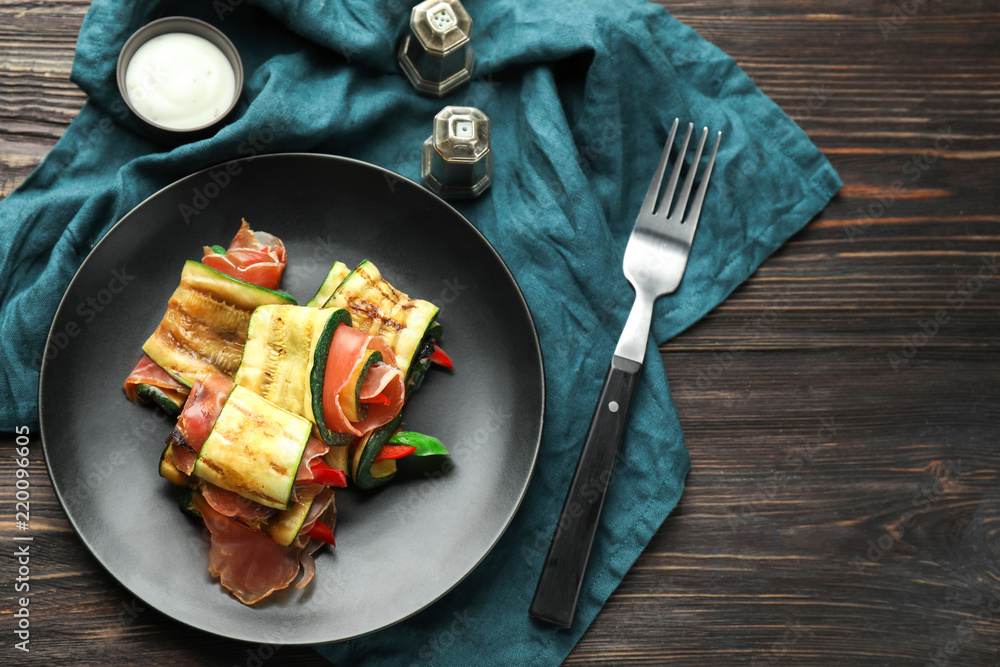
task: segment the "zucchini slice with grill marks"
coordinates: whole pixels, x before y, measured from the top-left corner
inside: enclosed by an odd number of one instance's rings
[[[359,488],[366,490],[375,488],[384,484],[391,480],[396,475],[396,461],[391,459],[376,462],[375,459],[382,447],[399,427],[402,421],[402,417],[398,415],[392,421],[364,435],[352,446],[350,465],[350,476]]]
[[[342,262],[337,261],[333,265],[324,280],[314,297],[304,305],[310,307],[322,307],[342,281],[350,274],[351,270]]]
[[[379,271],[371,261],[365,259],[339,285],[325,304],[324,308],[344,308],[350,313],[355,328],[383,339],[395,353],[397,365],[403,372],[409,388],[412,373],[419,365],[422,349],[426,345],[429,333],[435,331],[440,335],[440,326],[434,321],[440,309],[430,302],[411,298],[383,279]]]
[[[298,469],[313,427],[309,420],[281,409],[248,389],[237,385],[230,394],[199,453],[192,474],[204,480],[265,506],[282,510],[291,509],[291,498]]]
[[[331,342],[339,324],[351,325],[351,318],[346,310],[321,309],[287,305],[266,305],[256,309],[250,319],[242,360],[234,378],[235,384],[250,390],[283,409],[305,418],[315,425],[320,436],[327,444],[344,444],[354,438],[349,434],[336,433],[327,428],[323,408],[323,390],[326,368]]]
[[[229,276],[194,261],[186,261],[180,283],[169,300],[167,310],[156,330],[145,343],[142,348],[150,358],[180,382],[190,387],[195,381],[212,373],[232,378],[240,362],[251,312],[258,306],[266,304],[295,304],[290,294],[256,286]]]

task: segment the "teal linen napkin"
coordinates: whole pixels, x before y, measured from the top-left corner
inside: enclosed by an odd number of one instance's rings
[[[267,152],[312,151],[358,157],[418,181],[420,146],[430,133],[432,118],[445,104],[478,106],[491,118],[495,185],[477,201],[457,206],[498,249],[520,284],[536,322],[546,365],[547,403],[545,430],[538,466],[521,510],[497,547],[463,583],[427,610],[383,632],[318,650],[337,664],[555,665],[566,656],[681,496],[689,459],[656,347],[699,319],[752,273],[760,263],[823,208],[841,185],[837,174],[799,128],[749,80],[731,59],[657,6],[642,0],[468,0],[477,62],[473,82],[442,101],[417,96],[397,70],[394,47],[407,28],[409,5],[401,0],[347,0],[325,3],[274,0],[194,2],[95,0],[81,30],[72,77],[91,98],[41,166],[0,205],[0,336],[7,343],[0,367],[0,429],[37,424],[36,383],[48,326],[61,295],[80,262],[109,227],[144,198],[180,177],[228,159]],[[676,116],[725,133],[687,272],[678,292],[657,302],[652,337],[573,629],[556,629],[528,618],[528,607],[606,367],[633,297],[620,269],[623,250],[671,122]],[[217,25],[236,43],[246,67],[245,93],[235,121],[211,138],[171,149],[144,138],[118,96],[113,71],[118,52],[130,33],[151,19],[178,14],[198,17]]]

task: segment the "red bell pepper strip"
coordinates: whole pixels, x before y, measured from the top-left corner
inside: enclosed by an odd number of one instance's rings
[[[368,398],[362,398],[360,403],[367,404],[372,404],[376,403],[389,406],[391,403],[390,399],[384,393],[380,393]]]
[[[433,343],[433,351],[429,358],[431,362],[450,370],[453,369],[453,363],[449,356],[435,343]]]
[[[335,546],[335,541],[333,532],[327,525],[317,520],[310,529],[304,533],[308,537],[313,538],[329,544]]]
[[[347,485],[347,480],[345,472],[331,467],[322,461],[317,459],[310,464],[309,468],[313,478],[309,482],[330,486],[345,488]]]
[[[416,451],[416,446],[388,444],[382,446],[379,452],[374,459],[376,461],[391,459],[400,459]]]

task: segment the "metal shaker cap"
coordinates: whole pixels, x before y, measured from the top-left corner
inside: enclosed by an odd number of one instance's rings
[[[410,34],[404,37],[399,49],[398,62],[404,74],[417,91],[435,97],[442,97],[470,80],[475,58],[470,39],[473,21],[459,0],[426,0],[412,8],[410,23]]]
[[[432,136],[423,144],[421,167],[422,180],[427,187],[442,197],[456,199],[471,199],[477,197],[490,186],[492,179],[493,155],[490,144],[490,119],[481,111],[471,107],[448,106],[435,116]]]

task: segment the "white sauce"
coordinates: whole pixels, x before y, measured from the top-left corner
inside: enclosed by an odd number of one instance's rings
[[[125,80],[129,101],[140,115],[153,122],[172,129],[191,129],[209,124],[226,112],[235,96],[235,74],[228,60],[220,49],[206,39],[187,33],[168,33],[154,37],[137,49],[127,66]]]

